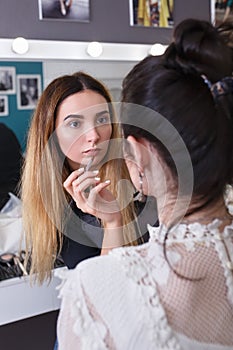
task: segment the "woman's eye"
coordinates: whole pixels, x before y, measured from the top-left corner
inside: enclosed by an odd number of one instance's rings
[[[80,127],[80,121],[76,120],[72,120],[74,121],[69,121],[68,126],[72,128],[76,128]]]
[[[106,116],[102,116],[97,119],[97,124],[101,125],[104,124],[110,124],[110,118],[107,114]]]

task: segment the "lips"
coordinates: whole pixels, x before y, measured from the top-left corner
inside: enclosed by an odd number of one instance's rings
[[[89,149],[88,149],[82,152],[84,155],[89,156],[95,156],[99,153],[101,149],[97,148],[91,148]]]

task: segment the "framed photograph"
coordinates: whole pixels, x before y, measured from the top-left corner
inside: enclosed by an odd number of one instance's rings
[[[90,0],[38,0],[39,12],[39,20],[52,20],[67,21],[86,22],[90,22]]]
[[[38,99],[41,94],[41,76],[36,74],[34,75],[30,75],[26,74],[24,75],[17,75],[17,108],[20,109],[33,109],[35,108],[38,101]]]
[[[8,96],[6,95],[0,95],[0,117],[3,116],[8,116],[9,112],[8,107]]]
[[[130,25],[133,26],[157,27],[163,27],[172,28],[174,25],[173,12],[174,4],[175,0],[146,0],[142,1],[138,0],[129,0]]]
[[[211,3],[211,10],[212,10],[214,6],[215,11],[214,18],[214,24],[217,26],[226,21],[232,21],[233,19],[233,1],[231,0],[212,0]],[[212,17],[212,23],[213,21],[213,15]],[[214,5],[213,3],[214,1]]]
[[[0,93],[7,94],[15,94],[16,92],[15,80],[16,72],[15,67],[0,66]]]

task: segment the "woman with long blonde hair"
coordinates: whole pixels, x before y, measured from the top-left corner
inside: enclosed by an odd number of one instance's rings
[[[60,253],[65,263],[69,268],[73,268],[82,260],[105,253],[114,246],[137,244],[137,236],[130,236],[134,225],[134,205],[128,201],[120,209],[115,198],[126,192],[125,180],[129,179],[128,172],[120,152],[120,133],[110,96],[106,88],[94,78],[82,72],[78,72],[74,74],[62,76],[52,81],[43,92],[38,102],[30,127],[22,179],[23,220],[26,234],[27,250],[30,254],[31,262],[31,273],[40,282],[50,277],[56,257]],[[96,198],[91,200],[97,202],[99,210],[93,210],[94,206],[82,208],[78,200],[72,200],[75,195],[66,183],[76,178],[80,180],[78,186],[85,198],[94,186],[96,190]],[[111,232],[111,224],[115,226],[118,219],[117,225],[122,227],[122,236],[108,233],[108,227]]]

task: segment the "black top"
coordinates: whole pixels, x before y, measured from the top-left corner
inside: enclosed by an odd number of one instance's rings
[[[74,268],[77,264],[86,259],[101,255],[101,250],[103,238],[103,229],[100,222],[96,217],[86,213],[83,213],[72,200],[70,206],[72,210],[72,215],[66,218],[67,223],[65,230],[64,241],[61,254],[65,264],[69,268]],[[147,242],[149,238],[149,235],[147,231],[147,222],[154,226],[158,225],[157,216],[157,212],[155,209],[155,203],[153,197],[147,197],[147,204],[136,201],[135,206],[139,216],[138,217],[139,225],[141,233],[142,242]],[[142,211],[145,207],[146,211]]]
[[[66,218],[67,222],[65,230],[64,240],[61,255],[64,261],[65,265],[69,268],[74,268],[77,264],[83,260],[100,255],[103,237],[103,229],[101,228],[99,220],[96,217],[86,213],[83,213],[76,205],[74,201],[71,202],[72,215]]]

